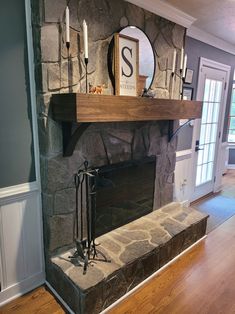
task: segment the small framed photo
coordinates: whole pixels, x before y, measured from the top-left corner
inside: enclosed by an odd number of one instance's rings
[[[194,71],[192,69],[188,69],[187,67],[184,80],[184,83],[188,84],[192,84],[193,79],[193,75]]]
[[[116,33],[114,37],[115,51],[115,58],[114,62],[115,72],[115,95],[137,96],[138,90],[139,68],[139,40],[122,34]]]
[[[183,87],[182,94],[182,99],[185,100],[192,100],[193,96],[193,88],[189,87]]]

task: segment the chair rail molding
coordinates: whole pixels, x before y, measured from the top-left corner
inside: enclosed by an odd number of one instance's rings
[[[5,202],[11,200],[21,197],[23,196],[21,195],[29,194],[35,191],[41,192],[40,191],[40,187],[38,183],[39,182],[33,182],[29,183],[25,183],[0,189],[0,205]]]

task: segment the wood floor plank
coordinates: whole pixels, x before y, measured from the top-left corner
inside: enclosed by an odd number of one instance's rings
[[[42,314],[62,314],[66,313],[59,303],[57,301],[53,295],[44,287],[39,287],[33,291],[11,302],[0,309],[0,314],[35,314],[33,313]]]

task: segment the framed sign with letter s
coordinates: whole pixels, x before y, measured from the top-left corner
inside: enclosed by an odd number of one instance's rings
[[[139,40],[122,34],[117,33],[114,38],[115,42],[115,95],[137,96],[138,83],[139,73]]]

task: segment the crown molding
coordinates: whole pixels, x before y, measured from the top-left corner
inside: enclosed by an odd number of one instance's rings
[[[192,26],[186,31],[187,36],[193,38],[210,45],[224,51],[232,54],[235,55],[235,46],[221,39],[202,30],[194,26]]]
[[[156,14],[171,21],[183,26],[188,29],[196,20],[195,18],[176,8],[166,3],[161,0],[144,0],[146,1],[138,0],[125,0],[140,7]]]

